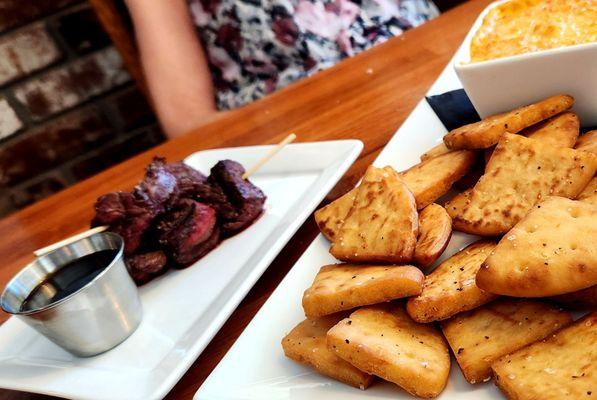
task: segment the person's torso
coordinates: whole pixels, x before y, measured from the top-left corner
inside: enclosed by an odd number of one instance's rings
[[[388,39],[437,15],[438,11],[430,0],[214,0],[188,0],[191,13],[210,64],[219,108],[224,109],[240,106],[285,86],[297,79],[333,65],[344,57],[351,56]]]

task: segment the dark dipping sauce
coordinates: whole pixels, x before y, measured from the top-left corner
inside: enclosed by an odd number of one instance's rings
[[[64,298],[77,291],[91,281],[105,269],[114,259],[117,254],[118,250],[101,250],[70,262],[49,276],[33,290],[22,304],[20,310],[22,312],[31,311],[45,307]]]

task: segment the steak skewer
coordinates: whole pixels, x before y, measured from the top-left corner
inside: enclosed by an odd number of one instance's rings
[[[212,168],[209,178],[181,162],[167,164],[163,158],[156,157],[148,167],[144,179],[130,192],[115,192],[102,195],[95,204],[96,213],[92,221],[92,226],[108,225],[108,230],[121,234],[125,243],[125,259],[130,274],[137,284],[143,284],[166,271],[168,267],[184,268],[194,263],[218,245],[221,240],[243,230],[261,215],[266,197],[260,189],[243,177],[245,170],[239,163],[229,160],[220,161]]]

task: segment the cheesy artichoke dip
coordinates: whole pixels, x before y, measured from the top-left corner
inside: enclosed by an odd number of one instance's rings
[[[470,51],[471,62],[476,62],[543,50],[585,43],[597,42],[597,0],[512,0],[491,9],[485,17],[480,28],[476,33],[471,42]]]

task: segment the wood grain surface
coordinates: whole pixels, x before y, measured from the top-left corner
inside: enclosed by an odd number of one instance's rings
[[[421,99],[455,52],[476,17],[490,1],[474,0],[454,8],[436,19],[372,49],[243,108],[221,114],[215,119],[184,136],[163,144],[8,217],[0,221],[0,284],[2,288],[20,268],[33,259],[32,251],[87,228],[93,212],[92,206],[96,198],[105,192],[130,189],[142,176],[144,168],[155,154],[165,156],[170,161],[179,160],[196,151],[213,148],[272,143],[278,142],[291,132],[297,133],[299,142],[354,138],[363,140],[365,147],[359,159],[327,197],[327,202],[349,190]],[[191,399],[197,389],[213,369],[318,232],[311,216],[285,247],[204,351],[170,393],[167,399]],[[0,390],[0,400],[15,399],[49,399],[49,397],[5,390]],[[7,314],[0,314],[0,322],[6,320]]]

